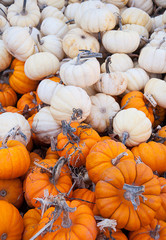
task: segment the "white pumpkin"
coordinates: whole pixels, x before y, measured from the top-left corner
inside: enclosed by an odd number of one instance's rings
[[[93,95],[97,94],[97,91],[95,90],[93,85],[83,88],[89,96],[93,96]]]
[[[157,5],[157,6],[161,7],[166,8],[166,1],[164,0],[154,0],[154,1]]]
[[[88,116],[90,114],[91,106],[91,102],[90,98],[86,92],[86,91],[79,87],[71,86],[64,86],[60,84],[56,87],[56,88],[53,95],[51,99],[51,103],[50,110],[53,117],[60,124],[62,120],[66,120],[68,122],[70,121],[74,113],[75,113],[77,117],[76,111],[77,112],[81,114],[78,114],[77,121],[80,122],[84,121]]]
[[[65,9],[64,14],[67,18],[68,20],[73,19],[74,19],[78,8],[80,4],[79,2],[75,2],[77,3],[72,3],[67,5]]]
[[[166,12],[165,10],[162,16],[162,23],[165,24],[166,24]]]
[[[65,36],[62,41],[62,43],[63,49],[67,56],[71,57],[69,58],[73,58],[75,57],[79,54],[79,50],[83,50],[82,49],[86,50],[90,50],[93,52],[99,52],[100,46],[98,40],[94,37],[87,33],[83,30],[80,28],[73,28],[75,29],[71,29]]]
[[[9,67],[10,63],[11,63],[12,57],[5,47],[5,46],[2,40],[0,40],[0,72],[4,70]]]
[[[29,33],[36,44],[37,46],[38,40],[38,36],[37,38],[38,34],[41,38],[41,34],[39,30],[35,27],[24,27],[28,32]]]
[[[9,52],[12,55],[16,58],[21,61],[26,61],[27,58],[32,55],[35,51],[35,43],[31,36],[27,31],[27,30],[22,27],[14,26],[16,27],[10,27],[5,30],[2,36],[2,41],[3,39],[6,48]]]
[[[41,15],[40,12],[39,8],[36,3],[31,1],[24,0],[22,1],[15,1],[15,3],[9,6],[7,16],[8,21],[10,22],[11,26],[19,26],[23,27],[27,26],[35,27],[39,23]]]
[[[109,127],[110,123],[110,121],[116,114],[120,109],[120,107],[118,103],[116,102],[114,98],[108,95],[102,93],[98,93],[94,96],[92,96],[90,97],[92,104],[91,111],[85,122],[91,125],[93,129],[94,129],[99,132],[103,132]]]
[[[1,3],[5,5],[6,6],[8,6],[14,2],[14,0],[1,0]]]
[[[152,27],[151,31],[153,32],[156,31],[154,30],[163,26],[163,14],[160,14],[160,15],[153,17],[151,17],[152,23]]]
[[[125,5],[126,7],[126,5],[128,2],[128,0],[104,0],[104,2],[113,4],[118,7],[121,8],[123,8]]]
[[[151,35],[149,40],[151,41],[149,43],[148,46],[156,47],[165,49],[164,48],[166,47],[166,40],[165,42],[166,36],[166,32],[162,30],[160,31],[154,31]]]
[[[91,58],[82,58],[84,59],[79,58],[79,57],[81,53],[76,58],[69,60],[71,61],[66,62],[61,65],[59,74],[60,74],[61,79],[65,85],[71,85],[84,88],[92,85],[98,81],[99,81],[100,77],[100,65],[98,61],[95,57]]]
[[[146,12],[150,15],[153,11],[153,1],[151,0],[129,0],[128,2],[128,6],[131,7],[131,6],[134,7],[144,10]]]
[[[41,20],[42,22],[45,18],[50,17],[57,18],[64,22],[66,22],[68,20],[64,15],[58,8],[52,6],[48,6],[44,8],[41,13]]]
[[[131,147],[136,146],[143,142],[147,141],[151,135],[152,131],[152,125],[150,120],[146,116],[144,112],[140,111],[135,108],[131,108],[123,110],[122,110],[117,113],[113,120],[113,133],[119,136],[120,139],[126,146]]]
[[[15,136],[15,138],[10,137],[9,139],[13,139],[17,140],[21,142],[26,146],[30,140],[31,134],[30,126],[28,122],[23,115],[17,113],[7,112],[6,113],[2,113],[0,116],[0,141],[2,141],[9,131],[13,128],[17,126],[19,127],[21,132],[25,135],[25,138],[21,137],[21,135],[20,134]]]
[[[147,83],[145,86],[144,90],[144,94],[145,93],[152,95],[152,96],[157,103],[160,107],[166,108],[166,82],[163,80],[156,78],[151,78]]]
[[[42,34],[45,35],[56,35],[58,37],[63,38],[68,31],[69,30],[67,24],[66,24],[61,20],[57,18],[49,17],[48,17],[44,19],[41,24],[40,29]]]
[[[50,107],[44,107],[37,113],[36,113],[33,119],[32,127],[32,131],[36,134],[35,135],[39,141],[43,143],[50,144],[51,142],[51,137],[52,137],[56,138],[61,131],[62,130],[61,125],[56,122],[52,116],[51,112],[50,111]]]
[[[111,31],[107,31],[103,34],[102,41],[104,48],[110,53],[131,53],[135,51],[138,47],[140,43],[140,38],[138,32],[130,30],[109,30]]]
[[[10,24],[9,23],[6,19],[6,18],[0,15],[0,40],[2,37],[2,35],[5,30],[10,27]]]
[[[48,35],[41,38],[40,37],[38,34],[38,43],[37,45],[40,52],[49,52],[56,56],[59,60],[62,60],[64,57],[64,53],[62,45],[62,40],[55,35]]]
[[[6,17],[7,13],[7,7],[0,3],[0,16]]]
[[[38,4],[40,8],[41,9],[42,9],[48,6],[52,6],[58,8],[58,9],[62,9],[64,7],[65,1],[66,0],[37,0]]]
[[[32,80],[40,80],[47,76],[52,75],[54,75],[59,69],[60,64],[58,58],[54,55],[52,53],[46,52],[38,52],[40,53],[36,53],[31,56],[25,61],[24,70],[26,76]]]

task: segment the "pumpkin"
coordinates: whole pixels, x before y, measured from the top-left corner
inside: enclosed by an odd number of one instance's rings
[[[63,131],[67,131],[67,134],[61,133],[58,135],[57,140],[57,146],[58,152],[60,156],[66,157],[70,156],[69,161],[70,165],[77,167],[84,165],[85,163],[86,158],[92,146],[99,141],[100,141],[100,137],[99,134],[88,125],[84,123],[72,122],[70,125],[66,125]]]
[[[31,79],[37,81],[35,80],[40,80],[43,78],[52,74],[55,74],[59,68],[59,61],[57,57],[51,53],[49,52],[38,52],[40,53],[36,53],[31,56],[25,61],[24,70],[26,76]]]
[[[95,204],[95,193],[92,191],[88,189],[84,188],[78,188],[74,190],[72,194],[72,199],[74,199],[80,202],[81,204],[86,205],[91,209],[93,210],[93,208]]]
[[[39,8],[36,3],[34,0],[34,2],[32,1],[22,0],[24,1],[15,1],[15,3],[9,6],[7,16],[8,21],[9,21],[11,26],[20,26],[22,27],[27,26],[35,27],[39,23],[40,17],[41,16]]]
[[[116,229],[116,231],[112,230],[110,231],[106,228],[105,230],[98,234],[98,235],[96,239],[97,240],[102,240],[106,239],[111,240],[115,239],[116,240],[127,240],[127,238],[125,234],[119,229]]]
[[[13,3],[15,1],[13,0],[3,0],[1,1],[3,5],[4,4],[6,6],[7,6]]]
[[[23,220],[18,210],[15,206],[8,202],[3,200],[0,200],[0,210],[1,214],[0,223],[1,226],[0,231],[0,238],[3,240],[7,239],[20,240],[22,239],[22,235],[24,228]]]
[[[84,50],[90,50],[93,52],[99,52],[100,48],[100,46],[98,40],[93,36],[83,30],[83,29],[77,27],[73,29],[72,29],[69,31],[67,33],[64,37],[62,41],[62,43],[63,49],[67,56],[71,57],[69,58],[73,58],[75,57],[79,54],[79,50],[83,49]]]
[[[57,161],[57,159],[45,159],[36,163],[39,164],[31,170],[27,175],[25,179],[23,184],[23,188],[25,192],[25,199],[27,203],[30,207],[39,207],[41,206],[40,202],[36,201],[36,198],[40,198],[44,197],[44,190],[47,189],[49,193],[53,196],[56,196],[59,192],[63,193],[67,193],[71,187],[72,185],[71,177],[70,176],[70,172],[67,166],[67,165],[62,166],[54,172],[54,167]]]
[[[39,30],[37,29],[39,28],[33,27],[29,27],[31,26],[27,27],[24,27],[24,29],[28,31],[28,32],[31,36],[36,44],[37,46],[38,42],[38,34],[41,38],[41,34]],[[37,49],[36,47],[36,51],[39,51]]]
[[[150,103],[144,96],[142,92],[138,91],[132,91],[124,95],[121,101],[121,108],[126,109],[131,108],[135,108],[141,111],[143,111],[153,124],[154,120],[153,107]]]
[[[58,159],[60,157],[58,151],[55,150],[55,151],[50,148],[52,147],[49,147],[46,152],[46,156],[44,157],[47,159],[51,159],[49,158],[54,159],[52,158]]]
[[[37,0],[38,4],[40,8],[41,9],[42,9],[48,6],[52,6],[57,8],[60,9],[64,6],[65,2],[65,0]]]
[[[154,219],[150,224],[145,227],[141,227],[139,230],[132,232],[129,233],[129,240],[139,240],[143,239],[146,240],[153,239],[157,239],[164,240],[166,235],[166,222],[165,222],[161,220]]]
[[[6,20],[6,18],[0,15],[0,39],[2,39],[3,31],[4,33],[5,29],[9,28],[10,26],[9,22]]]
[[[0,114],[7,112],[10,112],[22,114],[22,111],[21,111],[15,107],[11,106],[5,107],[3,108],[1,105],[0,107]]]
[[[166,109],[161,107],[157,105],[155,109],[154,110],[154,114],[155,120],[153,124],[153,128],[157,127],[159,125],[164,121],[166,113]]]
[[[63,21],[64,22],[65,22],[69,19],[65,17],[61,10],[60,11],[57,7],[49,6],[48,6],[44,8],[41,13],[41,21],[45,20],[44,19],[48,17],[52,17],[57,18]]]
[[[155,4],[156,2],[157,6],[160,6],[164,8],[166,7],[166,2],[163,0],[155,0]]]
[[[86,168],[88,172],[88,174],[91,180],[95,183],[97,183],[101,178],[102,173],[108,168],[115,166],[120,162],[125,160],[129,160],[134,161],[134,157],[131,151],[126,148],[121,142],[117,142],[113,140],[109,139],[105,139],[107,140],[100,141],[93,146],[90,151],[86,158]]]
[[[139,145],[139,144],[148,140],[152,132],[152,124],[150,120],[146,117],[145,113],[135,108],[128,108],[130,109],[125,109],[118,112],[114,118],[113,121],[113,130],[114,134],[117,134],[122,142],[128,146],[132,147],[133,146]]]
[[[134,3],[133,0],[129,0],[127,5],[130,7],[133,6],[131,7],[135,7],[143,10],[149,14],[149,15],[152,14],[153,10],[153,1],[151,0],[134,0]]]
[[[126,7],[126,5],[128,1],[129,0],[105,0],[106,3],[110,3],[115,5],[116,6],[120,8],[123,8],[125,5]]]
[[[12,57],[8,51],[7,50],[5,46],[5,45],[1,39],[0,41],[0,72],[4,70],[9,67],[10,63],[11,63]]]
[[[158,131],[157,131],[155,140],[160,142],[164,144],[165,146],[166,144],[166,126],[161,127]]]
[[[17,101],[17,96],[15,92],[11,87],[11,86],[5,83],[0,83],[0,102],[3,107],[11,106],[15,106],[15,105]]]
[[[7,201],[12,204],[17,208],[20,208],[23,202],[23,189],[21,180],[18,178],[14,179],[1,179],[0,182],[0,201],[3,200]]]
[[[154,176],[152,170],[148,166],[141,162],[137,163],[133,161],[126,161],[119,162],[116,166],[106,169],[103,173],[100,180],[97,182],[95,190],[96,200],[96,205],[99,212],[102,217],[106,218],[115,219],[117,222],[117,228],[119,229],[123,228],[131,231],[135,231],[140,229],[140,227],[145,226],[151,223],[154,218],[157,211],[161,205],[160,191],[161,191],[160,185],[158,180]]]
[[[0,16],[6,17],[7,13],[7,7],[1,3],[0,4]]]
[[[132,148],[131,150],[136,158],[139,158],[153,170],[151,171],[156,171],[160,174],[164,173],[166,170],[165,164],[166,160],[166,146],[163,144],[152,141],[151,141],[147,143],[141,143],[137,146]],[[160,152],[160,154],[157,153]]]
[[[160,193],[161,201],[161,206],[157,211],[155,217],[155,218],[159,220],[166,221],[166,179],[162,177],[160,177],[158,178],[161,188],[161,195]]]
[[[80,2],[73,2],[75,3],[68,4],[65,9],[64,12],[64,14],[68,20],[74,19],[75,16],[78,8],[80,4]]]
[[[24,70],[24,62],[20,61],[16,59],[14,59],[11,64],[10,70],[9,81],[10,86],[18,93],[21,94],[29,93],[28,92],[36,90],[38,83],[38,81],[34,81],[30,79],[25,75]]]
[[[22,27],[16,26],[12,26],[14,27],[7,28],[4,32],[2,38],[3,41],[6,48],[10,54],[16,58],[21,61],[26,61],[27,58],[33,54],[34,54],[35,50],[35,43],[31,36],[27,31],[27,30]]]

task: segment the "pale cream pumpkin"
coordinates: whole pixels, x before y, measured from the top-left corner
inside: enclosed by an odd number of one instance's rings
[[[73,58],[75,57],[79,54],[79,50],[83,50],[82,49],[86,50],[90,50],[93,52],[99,52],[100,46],[98,40],[94,37],[87,33],[83,30],[80,28],[75,28],[73,29],[72,29],[67,33],[63,39],[62,43],[63,49],[67,56],[71,57],[69,58]]]
[[[65,9],[64,14],[67,18],[68,20],[73,19],[74,19],[78,8],[80,4],[80,2],[76,2],[74,3],[68,4]]]
[[[55,35],[48,35],[41,38],[40,37],[38,34],[38,43],[37,45],[40,52],[49,52],[56,56],[59,60],[62,60],[64,57],[64,53],[62,45],[62,40]]]
[[[140,111],[135,108],[130,108],[128,109],[122,110],[117,113],[113,120],[113,130],[114,134],[118,135],[123,144],[124,144],[129,147],[136,146],[143,142],[147,141],[151,135],[152,131],[152,125],[150,120],[146,116],[144,112]]]
[[[154,31],[151,35],[149,40],[150,40],[149,44],[146,46],[149,46],[161,48],[165,49],[166,45],[166,40],[165,42],[166,36],[166,32],[163,30],[159,30],[161,31]]]
[[[166,24],[166,12],[165,10],[162,16],[162,23],[165,24]]]
[[[103,132],[109,127],[111,119],[113,118],[120,109],[120,107],[113,97],[102,93],[98,93],[94,96],[92,96],[90,97],[92,105],[90,114],[89,115],[85,121],[87,123],[91,125],[93,129],[94,129],[99,132]]]
[[[163,26],[163,14],[160,14],[160,15],[153,17],[151,17],[152,23],[152,27],[151,31],[154,32],[154,30]]]
[[[114,4],[108,3],[106,5],[107,9],[108,7],[109,9],[113,14],[114,15],[116,20],[116,24],[118,24],[119,20],[120,13],[120,9],[116,6]]]
[[[2,113],[0,116],[0,140],[1,142],[4,138],[12,128],[18,127],[19,129],[23,134],[22,136],[19,134],[14,135],[16,136],[12,136],[8,139],[13,139],[17,140],[21,142],[26,146],[30,140],[31,134],[30,126],[28,122],[23,115],[17,113],[7,112],[6,113]]]
[[[36,44],[37,46],[38,40],[37,34],[38,35],[41,37],[41,34],[39,30],[35,27],[24,27],[28,32],[31,36]]]
[[[135,51],[138,47],[140,43],[140,38],[138,32],[130,30],[109,30],[111,31],[107,31],[103,34],[102,41],[104,48],[110,53],[131,53]]]
[[[93,96],[93,95],[97,94],[97,92],[94,88],[94,85],[93,85],[83,88],[87,93],[89,96]]]
[[[127,5],[130,7],[133,6],[131,7],[135,7],[143,10],[149,14],[150,15],[153,11],[153,1],[151,0],[129,0]]]
[[[44,35],[56,35],[58,37],[63,38],[68,31],[69,30],[67,24],[66,24],[61,20],[60,19],[51,17],[48,17],[44,19],[41,24],[40,29],[41,33]]]
[[[22,27],[14,26],[16,27],[10,27],[5,30],[2,37],[3,40],[6,48],[9,52],[12,55],[16,58],[21,61],[26,61],[27,58],[32,55],[35,51],[35,43],[33,39],[29,33],[28,34],[27,30]]]
[[[84,88],[92,85],[98,81],[99,81],[100,77],[100,65],[98,61],[95,57],[91,58],[85,58],[81,59],[81,52],[76,58],[69,60],[71,61],[66,62],[61,65],[59,74],[60,74],[61,79],[65,85],[71,85]]]
[[[154,0],[154,1],[157,5],[157,6],[161,7],[166,8],[166,1],[164,0]]]
[[[166,108],[166,82],[163,80],[156,78],[151,78],[147,83],[145,86],[144,91],[144,93],[152,95],[152,96],[156,102],[160,107]]]
[[[6,6],[8,6],[14,2],[14,0],[1,0],[1,3],[5,5]]]
[[[58,8],[52,6],[48,6],[44,8],[41,13],[41,20],[42,22],[45,18],[50,17],[52,17],[57,18],[63,21],[64,22],[66,22],[68,20],[64,15]]]
[[[56,88],[52,96],[50,110],[53,117],[60,124],[62,120],[66,120],[68,123],[71,119],[75,112],[76,116],[78,116],[77,121],[80,122],[84,121],[88,116],[90,114],[91,106],[91,102],[90,98],[86,92],[86,91],[79,87],[71,86],[64,86],[60,84],[56,87]]]
[[[26,76],[32,80],[39,80],[43,79],[43,78],[53,74],[54,75],[59,69],[60,64],[58,58],[54,55],[52,53],[46,52],[38,52],[40,53],[36,53],[31,56],[25,61],[24,70]]]
[[[56,138],[61,131],[62,130],[61,125],[56,122],[52,116],[51,112],[50,111],[50,107],[44,107],[37,113],[36,113],[33,119],[32,127],[32,131],[36,134],[35,135],[39,141],[43,143],[50,144],[51,142],[51,137],[52,137]]]
[[[151,18],[146,12],[138,8],[134,7],[129,7],[131,8],[128,8],[123,12],[121,16],[122,18],[122,24],[135,24],[143,26],[149,31],[150,31],[152,27],[152,23]]]
[[[12,57],[5,47],[5,46],[2,40],[0,40],[0,72],[4,70],[9,67],[10,63],[11,63]]]
[[[6,18],[1,15],[0,16],[0,39],[2,39],[2,35],[5,30],[6,29],[10,27],[10,25],[8,21],[7,22]]]
[[[113,4],[118,7],[121,8],[123,8],[128,2],[128,0],[104,0],[104,2]]]
[[[58,8],[58,9],[62,9],[64,7],[65,1],[66,0],[37,0],[38,4],[38,5],[40,8],[41,9],[42,9],[48,6],[52,6]]]
[[[41,15],[40,12],[39,8],[36,3],[36,2],[26,0],[20,1],[16,0],[14,4],[10,5],[8,9],[7,18],[11,25],[12,26],[19,26],[23,27],[27,26],[35,27],[39,23]]]
[[[7,13],[7,7],[1,3],[0,4],[0,16],[6,17]]]

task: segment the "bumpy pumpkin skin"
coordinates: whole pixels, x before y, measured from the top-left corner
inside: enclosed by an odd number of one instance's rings
[[[115,166],[111,168],[106,169],[103,173],[101,179],[97,182],[95,191],[96,197],[96,205],[99,212],[104,218],[109,218],[117,220],[117,228],[119,229],[123,228],[130,231],[134,231],[139,230],[141,226],[145,226],[149,224],[155,216],[156,212],[161,205],[161,201],[160,194],[161,188],[158,180],[154,176],[152,170],[148,166],[143,163],[137,163],[130,161],[122,161]],[[124,184],[129,184],[132,188],[135,186],[143,186],[140,188],[143,188],[142,197],[138,195],[138,204],[134,207],[131,201],[132,192],[123,188],[129,187]]]
[[[113,161],[111,161],[117,157],[117,156],[123,152],[127,153],[127,156],[123,156],[119,161],[128,160],[134,161],[134,157],[131,151],[126,148],[125,145],[120,142],[115,142],[114,140],[108,139],[99,142],[92,147],[86,159],[86,168],[88,172],[88,174],[91,180],[95,183],[97,183],[101,178],[102,173],[108,168],[114,166]]]
[[[138,231],[130,232],[129,235],[129,240],[151,240],[156,239],[165,240],[166,238],[166,222],[162,221],[163,220],[158,220],[154,219],[149,225],[145,227],[141,227]],[[158,234],[155,235],[154,231],[157,225],[161,226],[160,227]]]
[[[22,239],[22,235],[24,227],[23,220],[20,214],[19,213],[18,209],[11,204],[6,201],[2,200],[0,202],[0,227],[0,239],[5,239],[20,240]]]
[[[137,146],[132,148],[131,150],[135,157],[135,158],[139,158],[140,157],[143,162],[149,166],[152,170],[152,171],[156,171],[160,174],[164,173],[166,170],[166,146],[163,144],[152,141],[151,141],[147,143],[142,143]]]
[[[65,228],[61,227],[62,221],[62,213],[59,218],[54,222],[53,227],[54,231],[56,229],[57,231],[46,233],[43,237],[39,236],[36,240],[57,240],[61,239],[66,240],[84,240],[86,239],[91,240],[95,240],[97,235],[97,228],[95,219],[91,209],[87,206],[82,204],[75,200],[71,202],[67,202],[68,206],[72,208],[75,207],[77,208],[75,212],[71,213],[69,213],[69,218],[71,219],[72,223],[71,227]],[[39,223],[39,226],[36,232],[37,232],[50,220],[51,214],[54,209],[55,208],[51,207],[44,213],[43,217]],[[61,226],[58,229],[57,226]]]

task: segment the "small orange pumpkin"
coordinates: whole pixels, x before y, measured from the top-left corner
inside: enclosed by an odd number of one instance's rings
[[[15,105],[17,101],[17,95],[10,85],[9,85],[5,83],[0,83],[0,102],[3,107],[11,106],[15,106]]]

